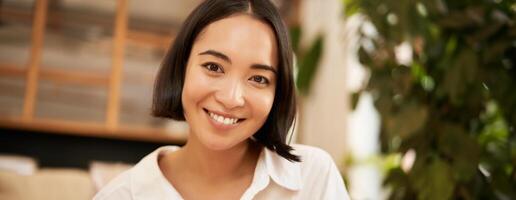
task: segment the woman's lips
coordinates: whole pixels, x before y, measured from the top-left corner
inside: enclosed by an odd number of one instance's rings
[[[216,128],[221,129],[230,129],[235,127],[241,123],[241,122],[246,119],[234,117],[230,115],[213,112],[207,109],[203,109],[207,115],[209,119],[209,120]]]

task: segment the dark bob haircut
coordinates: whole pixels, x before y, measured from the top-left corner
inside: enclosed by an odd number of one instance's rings
[[[206,0],[199,5],[187,18],[164,59],[156,79],[154,91],[152,110],[152,114],[157,117],[171,118],[176,120],[185,121],[181,98],[185,75],[186,68],[192,47],[199,33],[208,25],[214,22],[235,14],[248,14],[259,20],[268,24],[275,34],[276,40],[278,47],[278,75],[274,101],[271,110],[265,123],[253,136],[259,143],[267,148],[276,152],[281,156],[290,161],[300,161],[299,156],[289,153],[293,148],[286,143],[286,139],[289,129],[293,123],[296,113],[296,106],[295,87],[293,79],[292,63],[292,50],[290,44],[286,27],[274,5],[267,0]]]

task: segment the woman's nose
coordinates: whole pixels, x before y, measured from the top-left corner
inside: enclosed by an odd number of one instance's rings
[[[227,109],[234,109],[232,108],[240,107],[244,105],[243,86],[241,85],[243,84],[238,81],[228,81],[228,83],[226,84],[217,91],[215,95],[215,99],[222,104]]]

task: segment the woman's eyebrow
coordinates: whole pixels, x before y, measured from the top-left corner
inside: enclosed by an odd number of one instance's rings
[[[213,50],[210,49],[200,53],[197,55],[210,55],[221,59],[226,61],[231,64],[232,64],[232,62],[230,58],[226,55],[221,52],[220,52]],[[277,75],[277,71],[271,66],[263,64],[252,64],[251,67],[253,69],[269,70],[270,71]]]
[[[273,72],[276,76],[277,74],[276,68],[275,70],[272,66],[261,64],[255,64],[251,65],[252,70],[253,69],[257,69],[266,70]]]
[[[197,55],[211,55],[217,57],[226,61],[231,64],[232,63],[230,58],[224,54],[220,52],[213,50],[209,50],[202,52]]]

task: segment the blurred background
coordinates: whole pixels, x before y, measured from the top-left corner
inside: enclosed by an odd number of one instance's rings
[[[516,68],[516,2],[507,0],[408,0],[392,1],[370,0],[273,0],[289,28],[296,57],[295,77],[299,93],[299,111],[291,142],[317,146],[329,152],[339,167],[352,199],[516,199]],[[188,133],[188,125],[183,122],[153,118],[150,113],[154,77],[165,53],[185,18],[203,0],[0,0],[0,199],[89,199],[112,178],[137,162],[145,155],[162,145],[184,145]]]

